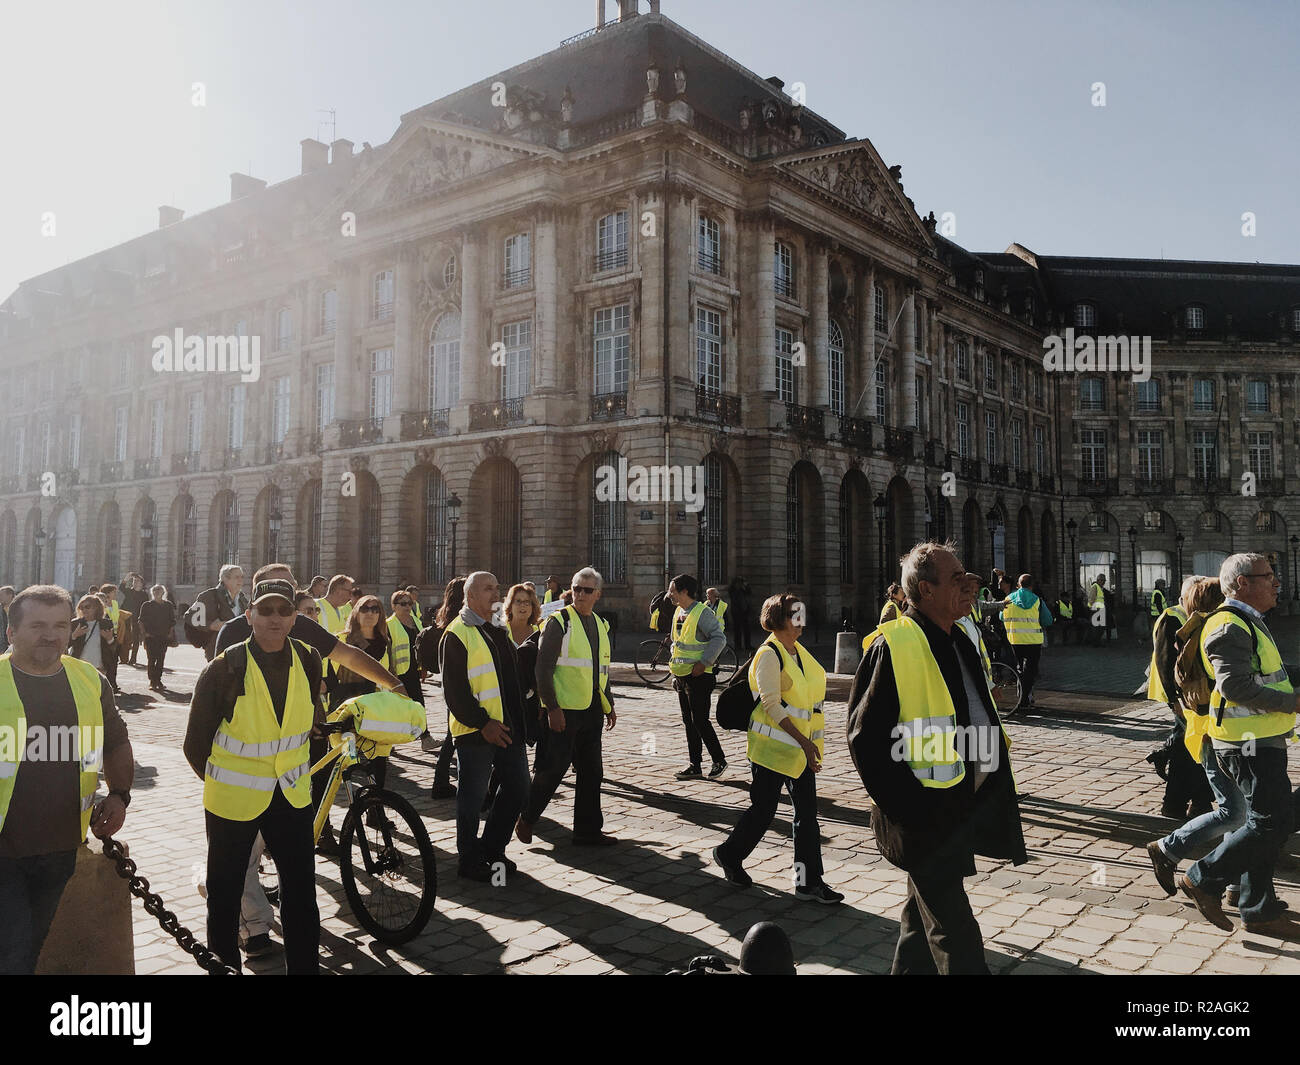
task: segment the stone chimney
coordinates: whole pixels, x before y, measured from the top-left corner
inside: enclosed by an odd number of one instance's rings
[[[158,208],[159,214],[159,229],[165,228],[182,220],[185,213],[183,209],[171,206],[163,205]]]
[[[231,202],[265,189],[267,182],[241,173],[230,173],[231,189]]]
[[[307,174],[327,166],[329,159],[329,147],[324,143],[310,138],[300,141],[301,153],[301,174]]]
[[[337,163],[342,159],[349,159],[352,157],[354,144],[350,140],[342,139],[337,139],[332,142],[330,150],[331,152],[330,160],[331,164]]]

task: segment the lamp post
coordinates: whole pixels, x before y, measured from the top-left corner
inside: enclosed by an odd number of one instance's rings
[[[1076,537],[1078,525],[1075,519],[1071,518],[1066,522],[1066,529],[1070,539],[1071,547],[1071,558],[1072,574],[1068,594],[1072,598],[1075,592],[1075,586],[1079,581],[1080,567],[1076,547]]]
[[[996,508],[991,507],[986,517],[990,540],[990,576],[992,576],[992,572],[996,567],[996,547],[995,542],[996,530],[999,522],[1000,516]]]
[[[878,608],[883,602],[884,596],[883,581],[885,560],[885,535],[884,530],[887,506],[887,501],[883,494],[878,494],[872,505],[878,533],[878,563],[876,595],[875,599]]]
[[[1181,590],[1182,580],[1183,558],[1183,548],[1185,536],[1180,532],[1175,535],[1176,551],[1176,580],[1174,585],[1174,589]]]
[[[149,518],[145,518],[139,527],[139,533],[141,544],[141,567],[146,583],[152,582],[154,573],[152,545],[154,529],[152,522]]]
[[[283,522],[283,514],[276,508],[271,510],[268,519],[269,540],[268,547],[269,561],[278,561],[280,557],[280,538]]]
[[[1128,537],[1130,541],[1132,557],[1132,573],[1134,596],[1134,608],[1136,613],[1138,607],[1139,592],[1138,589],[1138,564],[1136,548],[1138,534],[1135,527],[1130,526],[1128,530]]]
[[[453,579],[457,575],[457,538],[456,531],[462,505],[462,500],[453,492],[446,502],[448,516],[451,526],[451,575]]]
[[[39,527],[34,534],[35,544],[35,579],[34,583],[41,584],[42,562],[42,555],[47,536],[43,527]]]
[[[1297,582],[1297,552],[1300,551],[1300,536],[1293,534],[1289,539],[1293,558],[1292,577],[1293,591],[1292,600],[1300,599],[1300,583]]]

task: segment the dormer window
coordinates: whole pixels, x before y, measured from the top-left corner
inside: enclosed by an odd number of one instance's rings
[[[1074,306],[1074,328],[1090,329],[1096,327],[1096,309],[1094,304],[1080,302]]]
[[[1197,305],[1192,305],[1185,308],[1185,326],[1188,331],[1200,331],[1204,329],[1205,325],[1205,316],[1204,307]]]

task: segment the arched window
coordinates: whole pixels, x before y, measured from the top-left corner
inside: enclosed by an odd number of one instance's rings
[[[233,492],[226,495],[220,515],[217,564],[239,564],[239,508],[237,496]]]
[[[441,316],[432,328],[430,336],[428,368],[428,407],[429,411],[446,410],[459,405],[461,326],[461,317],[459,311],[452,311]]]
[[[103,539],[104,561],[104,579],[116,581],[119,577],[121,572],[121,520],[120,511],[116,503],[108,503],[105,508]]]
[[[607,584],[624,584],[627,578],[627,531],[626,522],[627,504],[625,500],[614,499],[604,500],[596,496],[595,487],[608,479],[610,469],[617,472],[621,456],[617,451],[609,450],[598,456],[592,464],[592,501],[589,532],[589,556]]]
[[[726,495],[727,489],[725,464],[719,456],[711,454],[704,459],[704,508],[700,513],[699,528],[698,572],[700,580],[707,586],[726,583]]]
[[[828,366],[829,400],[832,413],[838,416],[843,416],[845,407],[844,358],[845,354],[843,333],[838,323],[832,319],[829,323],[828,346]]]
[[[196,504],[190,496],[182,497],[180,512],[181,517],[178,541],[179,546],[178,555],[177,583],[187,585],[195,583],[197,578],[197,552],[198,514]]]
[[[449,289],[453,287],[456,282],[458,273],[456,256],[453,252],[448,258],[444,266],[442,276],[444,289]]]
[[[787,482],[786,505],[786,540],[787,584],[802,584],[804,579],[803,548],[804,541],[803,530],[803,509],[800,488],[800,472],[796,469],[791,471]]]
[[[448,573],[449,527],[446,504],[447,494],[446,483],[441,473],[435,469],[430,469],[426,474],[423,489],[423,583],[442,588],[453,575]]]
[[[487,493],[489,532],[488,555],[492,571],[507,588],[521,573],[522,515],[521,481],[517,468],[507,459],[491,459],[486,463]]]

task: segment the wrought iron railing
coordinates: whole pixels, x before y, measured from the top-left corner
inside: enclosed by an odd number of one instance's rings
[[[601,272],[626,268],[629,260],[627,247],[623,247],[614,250],[595,254],[594,258],[595,270]]]
[[[978,481],[982,480],[981,473],[981,468],[980,459],[964,458],[960,460],[960,469],[962,478],[967,480]]]
[[[125,461],[107,461],[100,464],[100,482],[106,482],[120,481],[125,479]],[[35,487],[39,489],[39,474],[38,479]]]
[[[715,420],[725,425],[741,425],[741,401],[738,395],[712,390],[698,384],[695,391],[696,399],[695,408],[697,416],[710,420]]]
[[[449,409],[443,408],[420,413],[414,412],[401,414],[400,439],[405,441],[438,437],[446,435],[449,430]]]
[[[367,418],[363,419],[340,421],[340,447],[356,446],[383,441],[383,418]]]
[[[173,454],[171,462],[171,472],[172,476],[195,473],[201,471],[200,452],[194,452]]]
[[[1008,468],[1006,464],[989,463],[989,481],[994,484],[1007,485],[1009,481]]]
[[[910,458],[912,454],[913,431],[909,429],[903,429],[886,426],[884,432],[884,444],[886,453],[893,457]]]
[[[1094,496],[1111,496],[1118,495],[1118,478],[1090,477],[1085,476],[1078,479],[1078,490],[1080,494]]]
[[[137,459],[134,463],[134,479],[145,479],[158,477],[160,474],[161,460],[158,458],[150,458],[146,459]]]
[[[528,286],[531,282],[531,267],[524,267],[519,269],[504,272],[502,278],[502,289],[510,289]]]
[[[623,391],[593,395],[590,401],[590,416],[592,420],[607,420],[626,416],[627,410],[627,393]]]
[[[785,403],[785,426],[797,435],[818,440],[824,439],[824,412],[819,408],[813,408],[793,403]]]
[[[862,451],[868,451],[872,446],[872,424],[868,419],[857,418],[841,415],[839,419],[839,430],[838,434],[840,441],[849,446]]]
[[[475,403],[470,406],[469,430],[473,431],[494,428],[504,428],[521,424],[524,422],[523,398],[500,400],[488,403]]]

